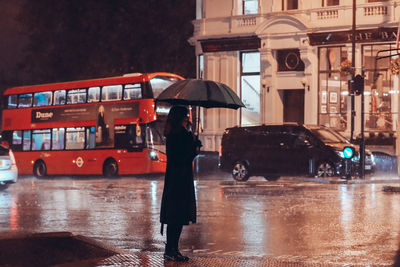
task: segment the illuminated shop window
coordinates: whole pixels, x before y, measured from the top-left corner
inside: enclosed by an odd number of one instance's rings
[[[379,45],[365,45],[362,47],[363,59],[362,63],[365,68],[365,89],[364,93],[365,99],[365,130],[376,133],[379,132],[394,132],[396,129],[396,123],[394,123],[397,118],[397,109],[398,89],[395,88],[394,77],[388,70],[392,62],[397,57],[390,57],[379,60],[375,63],[375,58],[379,50],[388,50],[396,46],[393,44],[383,44]],[[381,53],[380,56],[386,55],[390,55],[390,52]]]
[[[260,123],[260,52],[242,52],[241,55],[241,80],[240,78],[241,86],[241,99],[246,106],[246,108],[241,110],[241,125],[256,125]]]
[[[328,47],[319,49],[319,85],[320,83],[319,92],[319,124],[323,125],[342,131],[346,129],[348,121],[347,120],[348,83],[349,75],[346,73],[340,71],[340,65],[349,62],[346,47]]]

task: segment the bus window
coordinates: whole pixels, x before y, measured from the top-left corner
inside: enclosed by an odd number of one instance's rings
[[[13,131],[12,140],[12,145],[21,145],[22,143],[22,130],[15,130],[17,131]]]
[[[8,98],[8,108],[11,109],[15,108],[17,107],[17,103],[18,95],[10,95]]]
[[[31,107],[32,103],[32,94],[30,93],[28,94],[23,94],[19,95],[18,108]]]
[[[63,128],[54,128],[52,131],[52,150],[63,150],[64,148],[64,137],[65,129]]]
[[[40,130],[33,130],[32,133],[32,150],[49,150],[50,148],[50,137],[51,139],[50,129],[42,129]]]
[[[66,97],[66,90],[58,90],[54,92],[54,105],[65,105]]]
[[[95,147],[96,131],[95,127],[91,127],[86,129],[86,139],[87,137],[86,144],[86,149],[94,149]]]
[[[99,102],[100,98],[100,87],[90,87],[88,90],[88,101],[89,103],[94,102]]]
[[[169,86],[178,81],[180,79],[173,77],[161,76],[157,76],[150,80],[151,88],[152,86],[153,96],[155,98],[157,98],[161,92]]]
[[[84,148],[85,140],[85,128],[83,127],[78,127],[76,128],[67,128],[66,131],[66,149],[74,150],[77,149],[82,149]]]
[[[101,100],[104,101],[112,101],[121,100],[122,96],[122,85],[113,85],[109,86],[104,86],[102,89],[102,93]]]
[[[51,91],[48,91],[44,92],[39,92],[34,94],[34,97],[33,106],[37,107],[40,106],[46,106],[51,105],[52,96],[52,92]]]
[[[23,139],[23,149],[24,151],[28,151],[31,150],[31,130],[24,130]]]
[[[142,98],[141,89],[141,84],[126,84],[124,87],[124,95],[123,99],[125,100],[138,99]]]
[[[142,151],[144,145],[142,140],[143,140],[142,136],[137,136],[137,133],[141,133],[144,131],[137,131],[137,129],[136,124],[131,124],[129,125],[118,125],[114,127],[115,144],[115,148],[120,149],[126,149],[131,152],[136,151]],[[141,128],[141,126],[138,127]]]
[[[72,89],[67,92],[67,104],[75,104],[86,103],[86,89]]]

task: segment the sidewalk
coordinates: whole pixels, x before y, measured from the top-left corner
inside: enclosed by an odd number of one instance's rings
[[[346,263],[305,262],[294,256],[289,260],[282,260],[277,258],[263,257],[246,257],[230,256],[208,255],[194,255],[186,254],[190,257],[189,261],[184,263],[164,261],[162,252],[142,253],[132,253],[125,251],[103,244],[92,239],[67,232],[56,232],[54,233],[38,233],[34,234],[28,233],[22,234],[2,233],[0,239],[0,266],[12,266],[29,267],[36,266],[44,267],[48,266],[67,267],[110,266],[138,266],[142,267],[173,266],[207,266],[218,267],[269,266],[279,267],[279,266],[302,267],[314,266],[315,267],[337,267],[350,264]],[[351,263],[350,266],[365,266]]]

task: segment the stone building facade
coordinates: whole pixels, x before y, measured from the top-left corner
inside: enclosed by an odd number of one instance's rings
[[[390,57],[395,54],[397,32],[400,16],[400,1],[356,0],[356,12],[355,45],[354,50],[352,44],[353,0],[197,0],[196,20],[194,22],[194,33],[190,41],[195,47],[198,64],[198,78],[223,82],[232,88],[246,105],[246,109],[233,110],[225,109],[201,109],[202,129],[201,137],[206,151],[218,151],[223,132],[226,127],[291,122],[326,125],[339,131],[347,137],[351,136],[352,98],[348,88],[348,81],[351,77],[345,68],[351,66],[354,52],[355,74],[364,74],[365,80],[364,105],[365,119],[365,134],[368,146],[384,146],[388,152],[394,152],[398,118],[398,76],[389,70],[395,68],[396,56]],[[361,129],[361,96],[354,96],[353,138],[358,137]]]

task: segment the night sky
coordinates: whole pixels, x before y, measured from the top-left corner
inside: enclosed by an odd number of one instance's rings
[[[0,45],[0,90],[4,89],[4,84],[13,83],[11,82],[17,83],[14,72],[16,71],[18,62],[22,61],[24,57],[24,49],[27,44],[27,39],[21,32],[20,24],[16,21],[16,17],[20,9],[20,5],[24,2],[20,0],[14,1],[4,0],[0,0],[0,10],[2,10],[2,14],[0,17],[0,34],[1,38]]]
[[[164,71],[176,73],[186,77],[195,77],[195,50],[188,42],[193,33],[191,21],[195,19],[195,0],[149,0],[143,1],[121,0],[30,0],[0,0],[0,9],[3,13],[0,17],[0,91],[13,86],[66,81],[113,76],[134,72],[149,72]]]

